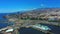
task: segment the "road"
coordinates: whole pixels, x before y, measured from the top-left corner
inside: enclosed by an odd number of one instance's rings
[[[60,23],[58,22],[50,22],[46,21],[36,20],[22,20],[24,21],[19,23],[22,23],[22,26],[27,26],[40,23],[45,24],[53,25],[58,26],[60,26]]]

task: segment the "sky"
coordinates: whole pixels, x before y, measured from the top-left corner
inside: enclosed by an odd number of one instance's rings
[[[19,11],[28,10],[39,8],[47,8],[45,7],[50,8],[60,8],[60,0],[0,0],[0,13],[6,13],[15,12]]]

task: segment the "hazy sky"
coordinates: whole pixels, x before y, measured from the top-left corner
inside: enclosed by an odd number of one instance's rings
[[[50,8],[55,7],[60,7],[60,0],[0,0],[0,13],[13,12],[24,10],[28,10],[38,8],[49,7],[47,8],[52,7]]]

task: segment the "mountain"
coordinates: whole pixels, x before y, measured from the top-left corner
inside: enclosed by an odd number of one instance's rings
[[[36,14],[34,15],[38,14],[47,13],[53,13],[53,14],[58,12],[59,14],[60,12],[60,8],[40,8],[32,10],[31,10],[24,13],[25,14],[27,15],[32,14]]]
[[[10,18],[14,18],[23,17],[29,16],[27,17],[36,17],[41,16],[41,14],[47,15],[50,14],[56,14],[60,15],[60,8],[39,8],[35,9],[27,11],[20,11],[12,13],[9,13],[8,17]]]

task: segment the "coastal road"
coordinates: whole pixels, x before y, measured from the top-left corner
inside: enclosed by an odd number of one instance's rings
[[[60,23],[58,22],[50,22],[46,21],[36,20],[23,20],[22,24],[23,22],[23,26],[26,26],[36,24],[40,23],[45,24],[53,25],[58,26],[60,26]],[[20,23],[21,23],[21,22],[20,21]]]

